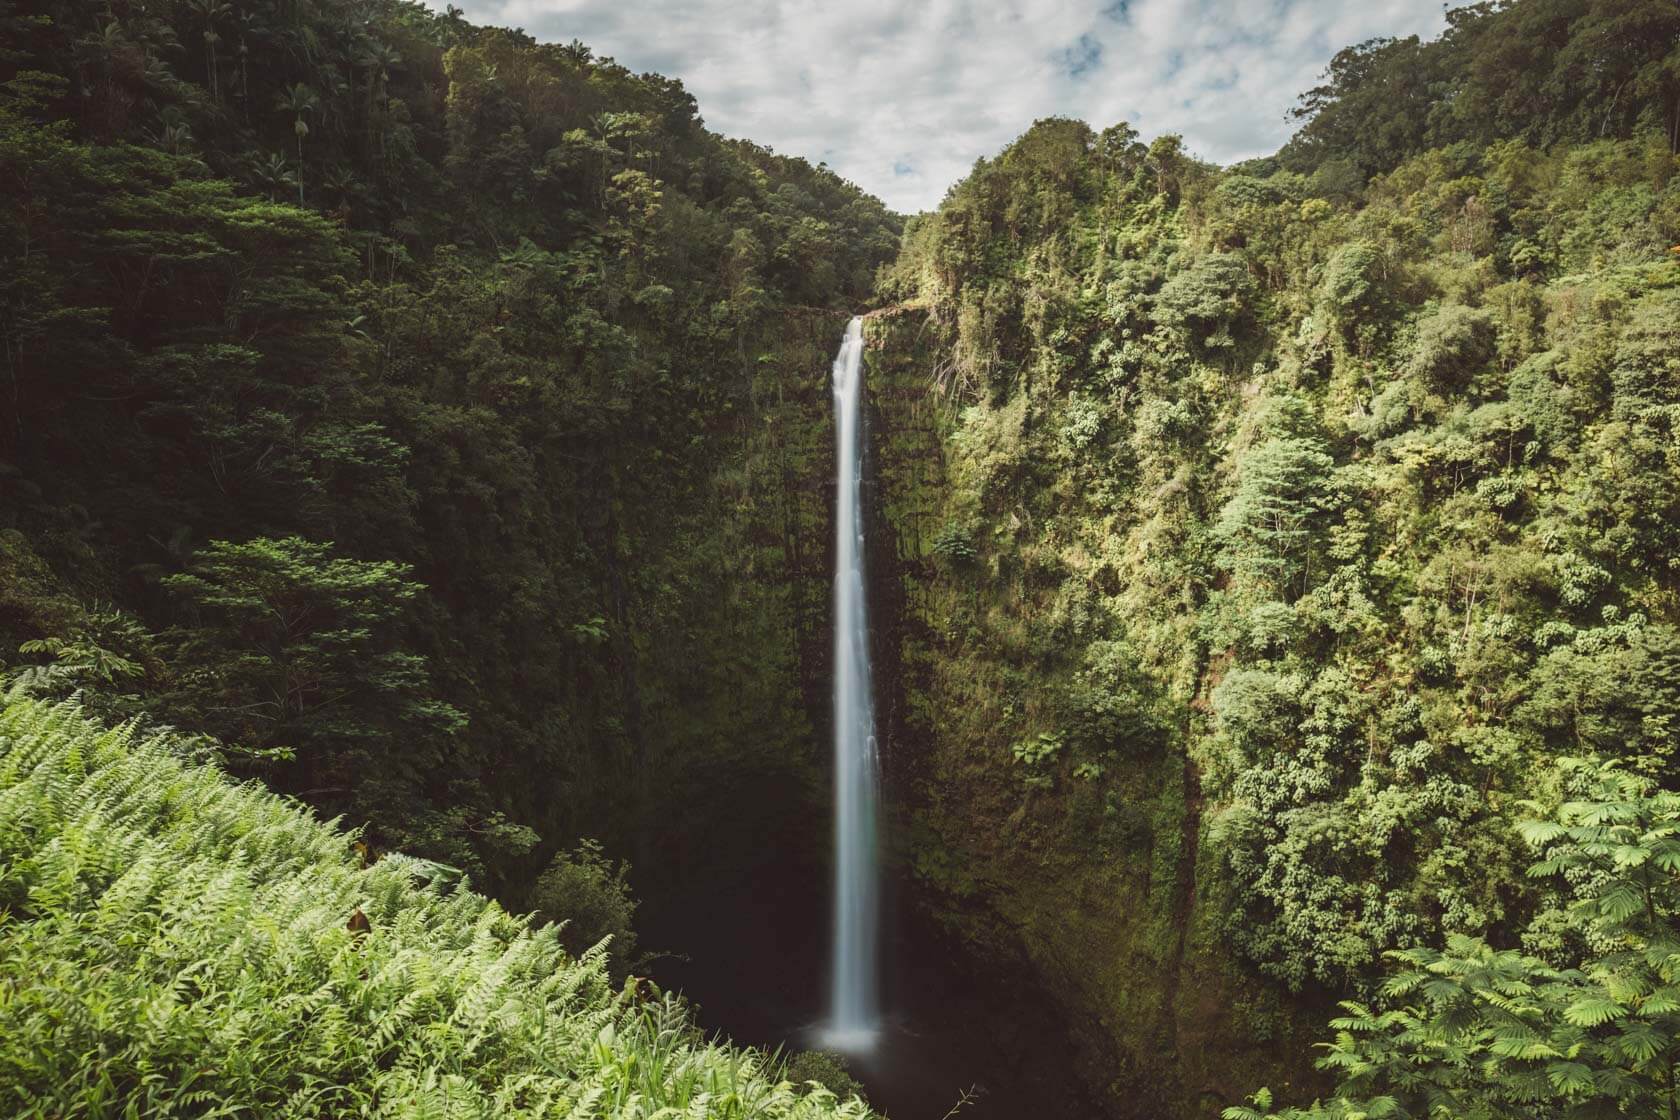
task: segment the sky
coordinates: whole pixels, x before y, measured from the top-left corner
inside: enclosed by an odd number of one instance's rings
[[[521,28],[544,41],[580,40],[636,72],[653,71],[680,79],[696,98],[709,128],[825,164],[904,213],[933,208],[978,158],[994,154],[1042,116],[1073,116],[1102,128],[1126,119],[1147,138],[1176,131],[1199,157],[1223,164],[1275,151],[1292,132],[1285,114],[1339,49],[1375,36],[1437,35],[1445,24],[1439,0],[821,0],[453,0],[474,22]]]

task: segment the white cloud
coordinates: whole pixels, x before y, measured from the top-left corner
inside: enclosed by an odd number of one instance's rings
[[[827,164],[903,212],[932,207],[979,157],[992,155],[1041,116],[1082,117],[1099,128],[1125,118],[1146,137],[1178,131],[1201,157],[1224,163],[1276,150],[1290,135],[1285,113],[1338,49],[1373,36],[1435,35],[1444,24],[1439,0],[920,0],[455,0],[475,22],[521,27],[546,42],[579,39],[636,71],[653,70],[681,79],[697,99],[710,128]]]

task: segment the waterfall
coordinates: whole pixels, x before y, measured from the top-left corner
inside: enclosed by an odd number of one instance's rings
[[[862,473],[862,319],[851,319],[833,369],[837,443],[833,688],[835,861],[831,1014],[824,1041],[833,1048],[854,1052],[868,1050],[874,1042],[878,1015],[878,880],[876,862],[878,777],[864,571],[864,524],[861,507]]]

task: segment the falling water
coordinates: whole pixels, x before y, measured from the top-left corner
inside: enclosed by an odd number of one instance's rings
[[[862,320],[854,317],[849,324],[833,368],[837,439],[836,565],[834,603],[834,778],[836,859],[832,972],[831,1017],[824,1039],[829,1046],[849,1052],[867,1051],[874,1043],[878,1013],[877,983],[878,895],[876,848],[877,763],[864,576],[861,454]]]

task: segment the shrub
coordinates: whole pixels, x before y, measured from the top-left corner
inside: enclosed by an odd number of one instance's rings
[[[558,924],[561,943],[577,956],[606,941],[614,960],[621,968],[635,967],[636,935],[632,926],[637,903],[628,884],[629,865],[622,861],[615,863],[607,859],[598,841],[584,839],[574,850],[559,852],[533,886],[529,902],[539,921]]]

